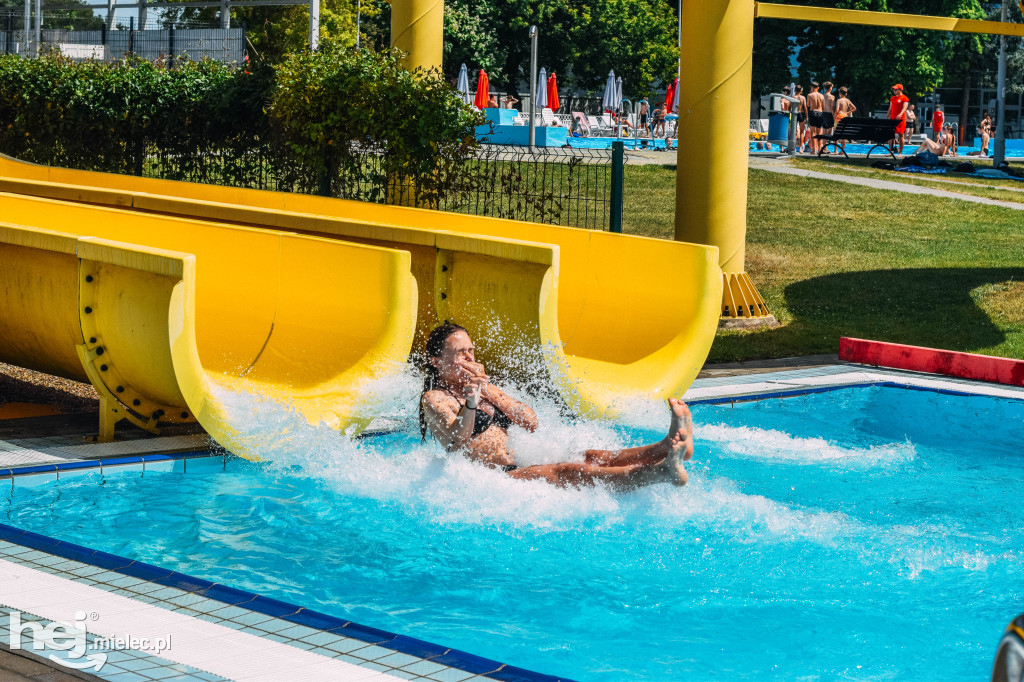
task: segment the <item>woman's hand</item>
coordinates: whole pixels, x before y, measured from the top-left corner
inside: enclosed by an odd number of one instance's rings
[[[467,409],[476,409],[479,404],[482,389],[486,382],[485,378],[473,377],[467,385],[463,389],[463,395]]]
[[[481,378],[488,382],[489,376],[487,375],[483,364],[473,361],[460,359],[455,362],[470,378]]]

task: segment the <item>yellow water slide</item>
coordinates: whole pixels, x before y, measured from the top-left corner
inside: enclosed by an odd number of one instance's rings
[[[0,361],[92,383],[102,398],[101,436],[111,438],[115,421],[124,418],[155,432],[159,423],[197,420],[218,442],[246,456],[244,432],[234,424],[239,409],[225,405],[236,393],[255,394],[290,404],[313,423],[325,422],[336,427],[371,418],[360,409],[361,392],[367,382],[400,371],[411,349],[417,295],[408,252],[276,231],[259,230],[12,195],[0,195],[0,308]]]
[[[663,397],[685,391],[703,364],[716,330],[721,294],[721,274],[713,247],[568,228],[292,194],[193,184],[36,166],[0,156],[0,190],[40,196],[321,235],[410,250],[419,290],[418,347],[426,330],[445,318],[457,321],[474,333],[488,363],[515,371],[534,359],[524,349],[542,347],[547,367],[564,400],[578,412],[592,416],[614,413],[614,405],[624,396]]]

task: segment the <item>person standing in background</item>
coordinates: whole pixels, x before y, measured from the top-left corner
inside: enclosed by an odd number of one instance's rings
[[[847,97],[848,91],[845,86],[838,89],[839,97],[836,101],[835,106],[836,111],[835,116],[835,121],[837,125],[845,118],[852,116],[857,109],[853,103]],[[840,140],[839,146],[845,154],[845,148],[846,140]]]
[[[797,139],[800,144],[800,154],[805,151],[806,142],[805,138],[807,130],[806,122],[807,120],[807,105],[805,96],[802,94],[803,90],[802,85],[795,85],[794,97],[801,101],[797,106],[797,120],[798,128],[797,132],[798,136]]]
[[[942,136],[944,128],[944,113],[941,105],[937,105],[933,114],[932,121],[933,136],[937,142],[941,142],[940,137]]]
[[[819,84],[816,82],[811,82],[811,91],[807,98],[808,122],[809,131],[808,138],[812,154],[817,154],[823,142],[815,137],[819,135],[823,134],[826,122],[824,109],[825,105],[825,97],[819,91]]]
[[[904,139],[904,134],[906,130],[907,121],[906,116],[909,104],[909,100],[903,93],[903,86],[897,83],[892,87],[893,95],[890,99],[890,105],[888,116],[889,120],[898,120],[899,122],[894,132],[894,138],[895,144],[898,148],[897,154],[903,155]]]
[[[907,124],[905,134],[905,142],[909,145],[912,135],[916,133],[917,116],[915,110],[915,105],[911,104],[906,114]]]
[[[832,94],[833,88],[833,83],[827,81],[823,84],[825,101],[825,119],[824,133],[829,135],[833,134],[836,121],[835,119],[836,111],[836,97]]]

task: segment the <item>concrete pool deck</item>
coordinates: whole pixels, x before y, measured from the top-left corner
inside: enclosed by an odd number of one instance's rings
[[[0,680],[78,679],[141,682],[152,680],[375,680],[411,679],[426,682],[520,682],[558,679],[360,625],[264,597],[0,524],[0,652],[11,650],[13,613],[21,620],[23,647],[33,632],[58,623],[85,623],[88,655],[103,665],[78,670],[93,659],[73,656],[74,650],[46,649],[0,653]],[[115,467],[144,473],[148,469],[195,474],[223,470],[228,454],[208,455],[213,445],[203,433],[183,433],[158,437],[125,428],[123,441],[105,444],[88,442],[95,432],[95,412],[0,420],[0,487],[43,486],[59,479]],[[727,402],[784,397],[848,386],[893,384],[939,391],[1024,399],[1024,388],[842,362],[834,355],[706,366],[685,397],[692,402]],[[104,638],[129,642],[128,646],[103,649]],[[153,644],[162,638],[171,643],[166,649]]]

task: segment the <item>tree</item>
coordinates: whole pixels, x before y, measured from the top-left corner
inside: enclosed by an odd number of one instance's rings
[[[560,86],[595,91],[603,86],[610,69],[621,75],[628,91],[645,93],[654,80],[666,81],[675,76],[678,55],[675,13],[666,0],[576,0],[568,3],[552,0],[449,0],[446,4],[446,39],[444,72],[450,78],[454,78],[463,62],[472,69],[484,68],[494,85],[517,95],[520,83],[528,79],[530,54],[529,25],[537,25],[541,31],[538,46],[538,64],[558,73]]]
[[[279,63],[289,53],[301,51],[308,45],[308,33],[309,11],[308,5],[287,6],[245,6],[232,8],[232,22],[237,26],[243,23],[247,28],[247,36],[259,57],[269,63]],[[366,28],[374,29],[375,25],[373,21],[380,13],[385,0],[321,0],[320,13],[320,43],[347,47],[355,46],[356,40],[357,12],[366,24],[361,31],[361,45],[367,36]],[[161,18],[164,25],[184,20],[215,22],[220,10],[216,8],[184,8],[166,10]]]
[[[791,60],[795,46],[792,38],[794,25],[790,22],[771,20],[756,20],[754,27],[754,45],[752,59],[752,96],[759,97],[774,92],[780,92],[781,88],[792,81],[791,70]]]
[[[970,49],[970,45],[961,44],[950,34],[909,29],[814,23],[804,28],[796,27],[796,37],[800,58],[799,76],[801,80],[830,80],[851,88],[851,98],[860,101],[861,110],[884,105],[890,86],[897,82],[904,84],[904,91],[911,97],[922,96],[944,83],[950,61],[958,48]],[[985,13],[980,0],[812,0],[806,4],[851,9],[973,18],[983,18]]]

